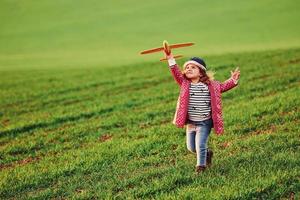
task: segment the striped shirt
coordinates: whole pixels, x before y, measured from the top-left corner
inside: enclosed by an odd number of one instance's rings
[[[209,90],[207,85],[203,83],[199,82],[200,83],[191,83],[190,86],[190,93],[188,109],[188,114],[189,120],[197,122],[198,121],[202,121],[210,118],[211,116],[211,102]]]

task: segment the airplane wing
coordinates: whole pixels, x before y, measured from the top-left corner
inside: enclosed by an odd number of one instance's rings
[[[194,43],[182,43],[178,44],[174,44],[169,46],[170,48],[171,49],[185,47],[194,45]],[[160,48],[155,48],[147,50],[142,51],[141,54],[146,54],[162,51],[164,51],[164,47],[158,47]]]
[[[155,48],[147,50],[142,51],[141,54],[147,54],[161,51],[164,51],[164,48],[162,47],[158,47],[160,48]]]
[[[171,49],[176,48],[185,47],[194,45],[194,43],[180,43],[182,44],[178,44],[170,45],[170,47]]]

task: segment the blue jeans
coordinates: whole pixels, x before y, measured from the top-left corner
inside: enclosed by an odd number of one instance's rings
[[[195,166],[206,166],[207,149],[208,149],[207,145],[208,141],[209,134],[210,134],[213,123],[212,119],[211,118],[206,120],[197,122],[188,122],[186,131],[187,145],[188,150],[194,153],[196,153],[197,157],[197,165]]]

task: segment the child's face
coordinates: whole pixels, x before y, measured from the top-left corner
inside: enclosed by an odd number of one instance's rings
[[[196,65],[190,64],[188,64],[184,70],[184,73],[188,79],[191,79],[200,77],[201,74],[199,69]]]

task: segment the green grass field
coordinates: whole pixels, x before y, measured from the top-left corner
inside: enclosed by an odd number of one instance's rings
[[[296,200],[300,198],[300,130],[299,121],[300,29],[297,23],[300,15],[298,1],[261,1],[243,2],[234,0],[222,3],[203,1],[170,1],[141,3],[136,0],[130,0],[125,3],[115,3],[95,1],[85,4],[80,1],[4,1],[0,3],[0,76],[0,199],[289,199],[293,192]],[[167,64],[158,61],[161,55],[138,56],[140,50],[159,45],[164,38],[172,42],[195,41],[196,46],[176,51],[187,56],[177,61],[181,65],[190,56],[203,55],[209,67],[215,71],[217,80],[224,81],[230,76],[230,71],[239,65],[241,76],[238,87],[223,94],[223,107],[225,127],[225,135],[217,136],[212,132],[209,143],[215,154],[212,168],[197,177],[194,172],[196,157],[186,149],[184,129],[178,129],[171,123],[175,110],[179,90],[169,71]],[[169,12],[170,19],[163,12],[166,8]],[[189,26],[199,21],[199,26]]]
[[[110,198],[115,197],[126,198],[185,198],[200,197],[204,199],[275,199],[287,197],[292,191],[299,195],[300,190],[299,117],[299,69],[300,49],[229,55],[206,58],[208,63],[213,64],[218,80],[225,80],[234,66],[239,65],[242,73],[239,87],[224,94],[223,99],[225,126],[225,133],[222,137],[211,136],[210,145],[216,153],[213,167],[206,173],[198,177],[194,175],[195,156],[186,150],[184,130],[175,128],[171,123],[175,108],[178,89],[165,64],[149,63],[142,66],[124,66],[111,70],[102,69],[80,70],[28,70],[17,73],[5,72],[1,84],[1,110],[1,178],[0,193],[3,198],[56,198],[60,196],[67,198]]]

